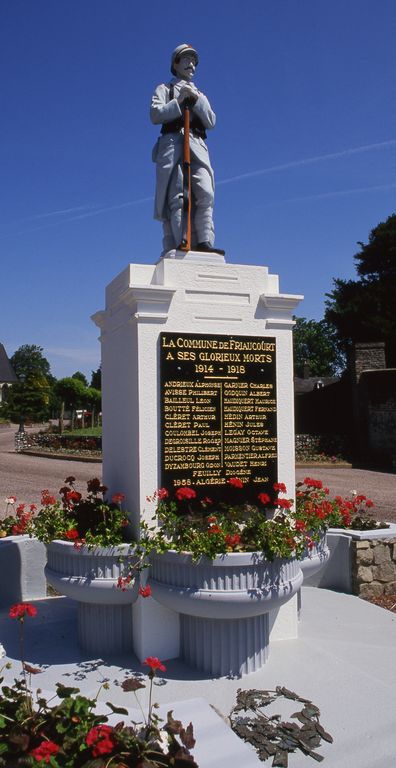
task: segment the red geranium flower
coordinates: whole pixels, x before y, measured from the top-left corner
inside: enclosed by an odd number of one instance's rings
[[[41,503],[43,506],[47,506],[52,505],[56,503],[56,498],[54,495],[50,495],[48,489],[46,489],[41,491]]]
[[[284,483],[274,483],[273,487],[274,491],[284,493],[286,493],[286,487]]]
[[[242,487],[243,489],[243,483],[240,479],[236,477],[233,477],[228,479],[227,483],[231,485],[232,487],[241,489]]]
[[[207,517],[207,522],[210,523],[216,523],[217,521],[217,517],[214,515],[212,515]]]
[[[66,538],[72,541],[74,541],[79,538],[79,534],[77,529],[71,529],[65,532],[65,534]]]
[[[160,501],[161,501],[169,497],[169,493],[167,489],[165,488],[161,488],[157,490],[157,496],[159,500]]]
[[[66,492],[66,499],[67,501],[76,502],[80,501],[82,497],[82,495],[78,492],[74,490],[73,490]]]
[[[132,579],[132,577],[130,573],[127,577],[118,577],[117,584],[117,588],[120,588],[124,593],[126,590],[127,586],[131,583]]]
[[[23,621],[26,615],[33,617],[37,615],[37,610],[34,606],[29,603],[18,603],[20,604],[15,604],[10,608],[9,613],[9,617],[18,619]]]
[[[281,498],[283,499],[277,499],[275,503],[276,505],[277,506],[284,509],[290,509],[292,505],[292,503],[290,500]]]
[[[144,598],[150,597],[152,595],[152,591],[150,585],[148,585],[144,587],[140,586],[139,591],[139,595]]]
[[[211,534],[221,534],[222,532],[221,528],[218,525],[214,524],[216,525],[211,525],[208,530],[208,533]]]
[[[225,541],[228,547],[235,548],[240,542],[241,538],[239,534],[230,535],[232,534],[227,534],[225,538]]]
[[[123,503],[121,502],[125,500],[125,494],[121,493],[117,493],[113,495],[111,500],[114,504],[118,504]]]
[[[93,757],[98,757],[105,754],[109,754],[113,750],[116,745],[113,735],[114,730],[111,726],[105,725],[94,726],[87,734],[85,740],[88,747],[93,747],[92,751]]]
[[[175,494],[176,498],[180,501],[185,500],[191,500],[195,498],[196,498],[196,493],[192,488],[186,487],[182,487],[178,488]]]
[[[317,480],[307,477],[304,480],[304,484],[310,487],[318,489],[322,489],[323,485],[322,481],[321,480]]]
[[[271,501],[271,499],[269,495],[263,492],[258,495],[258,499],[262,505],[268,505]]]
[[[158,670],[162,671],[166,671],[166,668],[160,660],[156,657],[154,657],[148,656],[142,663],[150,667],[150,668],[154,673]]]
[[[51,755],[57,754],[60,748],[57,744],[49,740],[44,740],[39,746],[32,750],[29,754],[33,757],[38,761],[43,761],[48,764],[50,761]]]

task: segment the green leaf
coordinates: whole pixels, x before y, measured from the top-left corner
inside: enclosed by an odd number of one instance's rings
[[[57,682],[56,687],[56,691],[59,698],[64,699],[69,697],[80,692],[80,688],[70,687],[65,686],[62,684]]]
[[[124,715],[128,716],[129,713],[128,710],[122,707],[117,707],[111,703],[110,702],[106,702],[106,706],[108,706],[114,714],[117,714]]]

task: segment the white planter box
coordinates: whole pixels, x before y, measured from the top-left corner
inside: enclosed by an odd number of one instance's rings
[[[152,555],[149,581],[154,599],[162,605],[180,614],[180,627],[181,655],[186,662],[212,675],[243,675],[259,669],[267,660],[269,641],[269,612],[289,601],[301,586],[303,578],[299,563],[296,559],[268,561],[259,553],[232,553],[217,557],[212,561],[205,557],[195,564],[190,554],[171,552]]]
[[[329,560],[330,554],[329,548],[327,544],[327,539],[326,532],[321,534],[318,542],[314,542],[312,548],[306,547],[304,554],[300,561],[300,566],[304,576],[304,581],[315,574],[323,568]]]
[[[10,536],[0,540],[0,581],[1,585],[0,596],[0,608],[9,608],[12,604],[46,597],[46,581],[44,573],[46,558],[45,546],[36,539],[25,535],[20,536]]]
[[[135,579],[124,591],[117,586],[118,579],[125,575],[127,565],[136,561],[132,545],[122,544],[112,547],[98,547],[91,549],[84,547],[77,550],[71,542],[55,541],[47,545],[47,564],[45,571],[48,582],[59,592],[72,598],[78,602],[78,637],[81,647],[93,653],[114,653],[125,650],[132,650],[132,605],[138,597],[139,580]]]

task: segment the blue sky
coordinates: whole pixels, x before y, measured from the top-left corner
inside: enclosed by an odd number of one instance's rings
[[[169,78],[170,51],[183,41],[195,45],[201,57],[194,82],[209,96],[218,123],[207,139],[217,182],[215,211],[216,245],[225,248],[228,262],[265,265],[280,276],[281,291],[306,295],[298,315],[320,320],[323,316],[325,293],[331,290],[333,277],[353,278],[357,241],[367,241],[370,229],[396,211],[396,77],[396,2],[390,0],[219,0],[210,4],[169,4],[155,0],[145,3],[128,0],[0,0],[0,55],[1,77],[0,168],[1,339],[10,355],[22,344],[40,344],[57,378],[80,370],[89,375],[100,364],[98,333],[89,316],[104,306],[104,287],[130,262],[155,263],[161,252],[161,225],[152,219],[154,174],[150,153],[158,132],[148,118],[152,88]]]

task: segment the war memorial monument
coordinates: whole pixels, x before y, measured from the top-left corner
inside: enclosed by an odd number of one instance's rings
[[[293,312],[303,296],[280,293],[278,276],[269,272],[267,267],[248,265],[249,254],[243,253],[244,264],[227,263],[224,251],[215,247],[213,219],[214,176],[206,144],[206,133],[215,126],[216,117],[207,98],[193,83],[199,55],[188,43],[177,47],[171,57],[172,80],[155,88],[151,105],[151,121],[162,128],[152,154],[156,169],[155,217],[163,223],[163,245],[161,257],[153,264],[130,263],[106,288],[106,308],[92,316],[101,331],[103,394],[103,480],[111,492],[123,488],[134,534],[138,535],[141,515],[149,521],[154,509],[146,497],[158,488],[194,487],[217,503],[223,499],[229,477],[242,479],[247,500],[283,481],[289,490],[295,487],[292,338]],[[189,609],[171,601],[178,589],[157,588],[151,601],[138,600],[133,607],[134,648],[139,659],[151,653],[162,658],[178,657],[187,632],[204,633],[203,648],[208,644],[207,627],[180,628]],[[281,637],[297,636],[297,596],[293,588],[288,604],[266,611],[264,629],[255,624],[252,632]],[[235,611],[210,614],[218,619],[212,641],[231,635]]]

